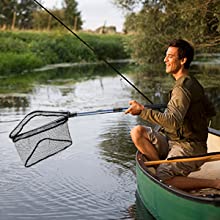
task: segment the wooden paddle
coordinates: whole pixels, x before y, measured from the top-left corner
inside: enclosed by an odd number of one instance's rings
[[[185,162],[200,161],[209,162],[213,161],[220,160],[220,152],[211,152],[213,153],[208,153],[204,155],[202,155],[191,157],[175,157],[164,160],[151,161],[147,161],[143,163],[147,166],[160,165],[158,164],[168,163]]]

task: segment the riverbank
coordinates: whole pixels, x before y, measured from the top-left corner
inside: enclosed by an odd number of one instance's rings
[[[20,73],[26,70],[30,70],[42,67],[49,64],[64,63],[76,63],[95,62],[103,58],[108,60],[129,59],[130,57],[129,53],[126,51],[125,46],[128,36],[119,34],[112,34],[102,35],[98,34],[81,32],[76,34],[93,49],[95,50],[95,55],[90,49],[74,36],[66,32],[53,32],[21,31],[4,31],[0,33],[0,76],[16,73]]]

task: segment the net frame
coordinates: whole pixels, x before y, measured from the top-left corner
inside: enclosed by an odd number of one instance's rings
[[[29,167],[45,159],[54,155],[72,145],[72,141],[69,130],[68,125],[68,119],[71,113],[67,112],[45,111],[33,111],[25,116],[25,117],[14,129],[9,136],[14,143],[17,151],[25,167]],[[41,125],[35,128],[25,131],[27,126],[32,120],[37,118],[41,117],[43,121]],[[51,121],[45,123],[43,119],[46,117],[47,119],[51,119]]]

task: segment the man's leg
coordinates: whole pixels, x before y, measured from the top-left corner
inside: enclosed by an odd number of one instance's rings
[[[168,180],[164,181],[167,184],[175,187],[179,189],[186,190],[192,190],[206,188],[213,188],[220,189],[220,180],[203,179],[180,176],[176,176]]]
[[[133,142],[139,151],[146,156],[148,160],[158,160],[160,159],[157,151],[150,141],[145,127],[139,125],[135,127],[131,130],[131,137]]]
[[[197,178],[187,177],[189,173],[195,171],[199,168],[198,167],[202,166],[203,162],[193,161],[195,162],[181,163],[162,164],[158,167],[157,172],[157,176],[161,179],[167,184],[183,190],[193,190],[205,188],[213,188],[220,189],[220,180],[209,179],[205,179]],[[193,143],[174,142],[170,143],[172,147],[170,151],[169,152],[168,158],[178,156],[186,156],[197,155],[201,154],[206,153],[206,149],[204,148],[198,149],[194,146],[192,145]]]

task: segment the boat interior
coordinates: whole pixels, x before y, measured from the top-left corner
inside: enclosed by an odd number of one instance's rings
[[[190,173],[189,177],[207,179],[220,179],[220,160],[215,160],[217,161],[206,162],[198,171]],[[207,145],[208,145],[208,153],[215,152],[220,152],[220,136],[209,133]],[[206,188],[198,190],[193,190],[186,193],[189,193],[195,196],[212,196],[210,197],[220,196],[220,190],[215,189],[211,188]],[[155,169],[152,167],[146,167],[145,169],[149,171],[154,177],[156,172]]]
[[[189,175],[189,177],[200,178],[216,179],[220,179],[220,160],[218,160],[216,161],[206,162],[201,168],[199,171],[193,172]],[[220,136],[215,135],[211,133],[209,133],[207,145],[208,145],[208,153],[215,152],[220,152]],[[189,192],[195,195],[202,195],[207,194],[212,195],[210,194],[216,195],[220,195],[220,190],[209,188],[205,188],[207,189],[203,189],[195,191],[193,191]]]

